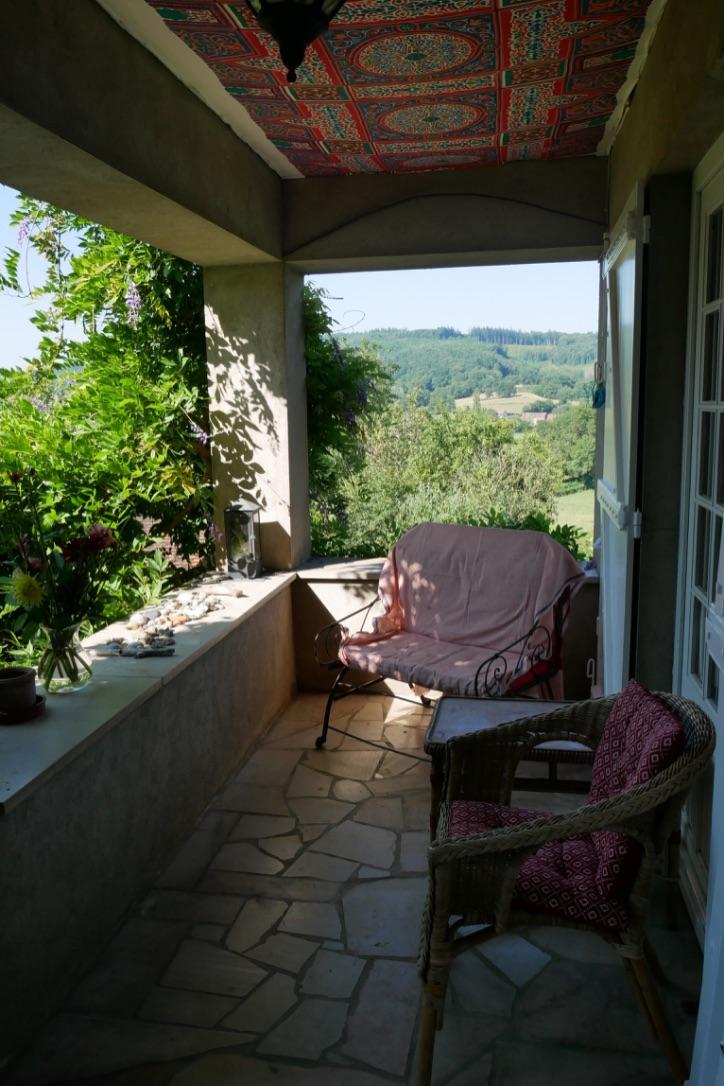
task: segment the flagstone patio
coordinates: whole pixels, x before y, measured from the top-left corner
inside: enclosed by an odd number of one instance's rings
[[[415,961],[425,889],[429,807],[428,768],[422,745],[431,712],[389,698],[356,696],[338,704],[334,721],[346,734],[331,733],[326,751],[314,750],[324,698],[311,694],[296,699],[213,803],[152,890],[139,902],[63,1010],[46,1025],[6,1080],[10,1086],[81,1083],[114,1086],[264,1086],[359,1086],[411,1082],[419,993]],[[436,1045],[434,1083],[447,1086],[662,1086],[672,1081],[616,956],[602,941],[584,933],[540,928],[503,936],[461,957],[454,965],[444,1027]],[[685,1052],[691,1050],[701,966],[699,947],[682,913],[677,930],[665,929],[662,908],[651,934],[669,980],[663,992]],[[569,806],[573,797],[527,794],[525,806]],[[362,739],[384,744],[388,751],[366,746]]]

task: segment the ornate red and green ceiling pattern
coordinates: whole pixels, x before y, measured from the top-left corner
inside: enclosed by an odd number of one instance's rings
[[[375,172],[400,172],[485,165],[528,158],[567,157],[594,153],[636,49],[650,0],[412,0],[347,0],[325,35],[310,46],[296,84],[287,84],[276,44],[255,22],[243,0],[148,0],[170,28],[209,65],[229,93],[238,99],[270,139],[305,176]]]

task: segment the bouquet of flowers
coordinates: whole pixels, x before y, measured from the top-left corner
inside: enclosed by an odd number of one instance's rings
[[[32,471],[9,473],[10,488],[4,488],[5,508],[12,518],[16,532],[12,571],[4,583],[8,603],[26,611],[29,617],[42,628],[45,646],[38,664],[38,674],[49,693],[78,687],[90,679],[91,667],[78,638],[78,630],[81,623],[97,614],[110,571],[116,540],[111,530],[98,523],[92,524],[80,535],[71,536],[65,524],[41,513],[37,475]]]

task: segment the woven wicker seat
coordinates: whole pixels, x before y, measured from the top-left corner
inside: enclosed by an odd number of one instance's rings
[[[631,683],[615,710],[616,697],[577,703],[550,713],[457,738],[448,743],[440,818],[430,850],[430,882],[421,943],[420,972],[423,983],[423,1008],[418,1050],[418,1083],[427,1086],[431,1079],[435,1030],[440,1028],[450,963],[458,953],[519,924],[554,925],[593,931],[617,947],[678,1084],[686,1080],[688,1070],[669,1026],[646,959],[653,955],[644,935],[649,896],[656,865],[679,824],[681,804],[692,781],[705,768],[714,747],[714,729],[708,717],[692,702],[671,694],[652,695]],[[509,807],[516,766],[539,742],[556,739],[577,741],[599,749],[588,803],[573,813],[553,815]],[[613,735],[624,698],[635,699],[640,692],[660,709],[652,743],[639,719],[635,746],[620,732]],[[457,936],[458,928],[481,924],[479,931]]]

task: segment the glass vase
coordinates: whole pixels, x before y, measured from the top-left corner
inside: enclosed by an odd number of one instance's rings
[[[83,647],[78,635],[80,622],[63,628],[49,627],[42,627],[46,643],[37,668],[39,678],[48,693],[53,694],[72,692],[85,686],[92,676],[92,665],[89,651]]]

